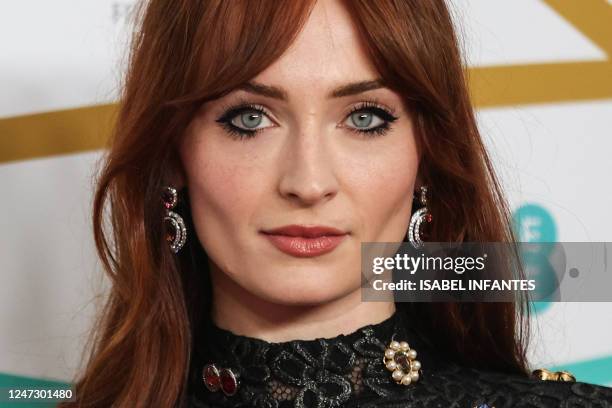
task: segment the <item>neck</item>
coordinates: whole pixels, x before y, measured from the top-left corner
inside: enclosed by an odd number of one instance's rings
[[[378,323],[390,317],[395,311],[395,303],[391,301],[361,302],[361,287],[345,295],[327,302],[312,304],[281,304],[265,300],[246,290],[212,264],[210,268],[213,291],[213,301],[211,313],[212,321],[219,327],[240,335],[257,338],[270,342],[281,342],[299,339],[310,340],[323,337],[328,338],[350,333],[366,325]]]

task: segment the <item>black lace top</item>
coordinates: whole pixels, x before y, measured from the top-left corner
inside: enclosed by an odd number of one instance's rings
[[[502,408],[517,407],[612,407],[612,388],[588,384],[537,380],[526,377],[462,367],[438,357],[427,341],[411,330],[406,316],[397,310],[391,317],[379,323],[365,326],[352,333],[335,337],[272,343],[259,339],[237,335],[210,323],[206,332],[206,339],[194,350],[187,393],[189,407],[209,408],[216,407],[293,408],[371,407],[424,407],[455,408],[488,407]],[[392,340],[407,341],[417,352],[417,359],[421,362],[420,379],[409,385],[397,384],[384,364],[384,351]],[[210,391],[203,382],[203,367],[208,363],[214,363],[219,368],[229,368],[236,374],[238,386],[234,395],[228,396],[221,391]]]

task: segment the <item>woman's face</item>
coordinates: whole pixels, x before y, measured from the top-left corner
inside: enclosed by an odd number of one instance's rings
[[[418,163],[417,153],[411,120],[399,94],[373,84],[379,77],[368,58],[346,10],[337,1],[319,1],[299,37],[284,55],[244,87],[205,105],[190,125],[180,148],[186,179],[178,184],[187,183],[196,233],[211,261],[213,286],[229,282],[264,300],[284,304],[318,304],[338,299],[360,290],[361,242],[397,242],[402,240],[408,225]],[[291,225],[333,227],[337,236],[329,236],[330,231],[290,229],[271,234],[272,230]]]

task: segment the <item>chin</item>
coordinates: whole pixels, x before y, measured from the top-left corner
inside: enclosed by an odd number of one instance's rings
[[[333,301],[359,289],[361,284],[357,281],[353,282],[347,280],[341,273],[337,279],[330,279],[328,275],[324,277],[311,271],[309,276],[291,276],[290,279],[279,278],[277,274],[275,278],[259,280],[256,284],[249,287],[249,290],[257,296],[269,302],[278,304],[289,305],[314,305],[327,303]]]

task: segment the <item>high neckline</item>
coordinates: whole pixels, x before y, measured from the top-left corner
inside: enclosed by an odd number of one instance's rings
[[[299,339],[277,342],[268,341],[255,337],[237,334],[231,330],[222,328],[215,324],[211,319],[207,320],[206,330],[204,338],[204,343],[217,341],[221,340],[221,344],[226,341],[231,340],[237,340],[254,344],[266,345],[283,348],[290,348],[299,343],[305,345],[309,343],[315,343],[350,342],[362,336],[364,331],[372,330],[377,334],[383,337],[392,333],[393,329],[398,325],[399,321],[402,317],[396,309],[393,314],[377,323],[373,323],[362,326],[347,334],[339,334],[335,336],[325,337],[317,337],[313,339]]]
[[[283,408],[287,407],[314,408],[345,406],[348,402],[371,398],[378,398],[408,392],[412,388],[394,382],[383,361],[385,350],[392,340],[408,342],[411,347],[417,349],[421,362],[425,358],[422,354],[423,344],[416,333],[409,326],[404,312],[396,309],[391,316],[377,323],[365,325],[347,334],[340,334],[334,337],[323,337],[307,340],[295,340],[280,342],[269,342],[258,338],[241,335],[219,327],[209,319],[202,337],[197,342],[191,364],[189,386],[189,392],[192,406]],[[218,368],[229,368],[238,378],[237,394],[229,396],[220,391],[210,391],[203,383],[203,367],[213,362]]]

